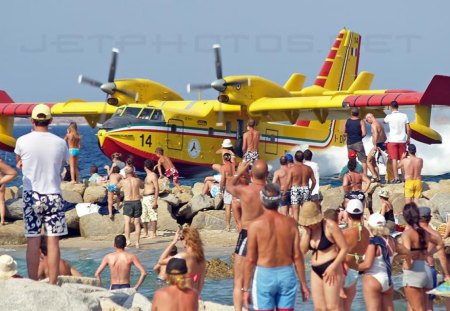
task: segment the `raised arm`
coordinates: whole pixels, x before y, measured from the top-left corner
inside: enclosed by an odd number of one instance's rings
[[[137,256],[133,255],[132,261],[133,263],[140,272],[140,276],[135,286],[133,287],[137,290],[142,283],[146,277],[147,273],[145,269],[140,261]]]
[[[239,165],[235,175],[234,175],[232,180],[231,183],[227,183],[226,186],[226,190],[232,195],[238,198],[240,198],[240,196],[242,192],[242,185],[239,185],[239,179],[247,172],[249,165],[250,167],[250,162],[241,162]]]
[[[11,181],[17,177],[17,173],[15,169],[11,167],[1,160],[0,161],[0,173],[3,175],[0,179],[0,186],[7,183],[7,182]]]

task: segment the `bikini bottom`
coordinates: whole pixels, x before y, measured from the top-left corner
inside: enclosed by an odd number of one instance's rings
[[[332,259],[322,264],[315,266],[311,266],[311,269],[322,279],[323,279],[323,275],[327,268],[332,264],[335,259]]]

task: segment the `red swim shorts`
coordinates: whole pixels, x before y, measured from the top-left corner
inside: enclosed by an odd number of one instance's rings
[[[401,157],[406,150],[406,143],[392,143],[390,142],[386,144],[387,152],[390,160],[399,160],[402,158]]]

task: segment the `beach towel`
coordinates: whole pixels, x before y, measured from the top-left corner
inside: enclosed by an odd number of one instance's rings
[[[450,297],[450,280],[441,284],[435,288],[427,292],[427,294],[445,297]]]
[[[76,210],[79,217],[80,217],[91,214],[92,213],[98,213],[100,206],[96,204],[92,203],[78,203],[76,206]]]

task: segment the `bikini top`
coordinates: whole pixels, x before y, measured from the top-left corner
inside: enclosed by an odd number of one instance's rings
[[[312,249],[312,255],[316,254],[316,261],[317,259],[319,250],[325,250],[335,244],[333,243],[326,237],[324,229],[324,223],[322,220],[321,225],[321,236],[317,248],[313,248],[310,243],[309,248],[311,251]]]
[[[352,175],[351,173],[353,172],[348,172],[347,175],[349,179],[349,184],[343,187],[347,187],[345,188],[350,189],[349,191],[353,190],[355,186],[361,186],[362,184],[362,178],[359,182],[357,181],[353,181]]]

